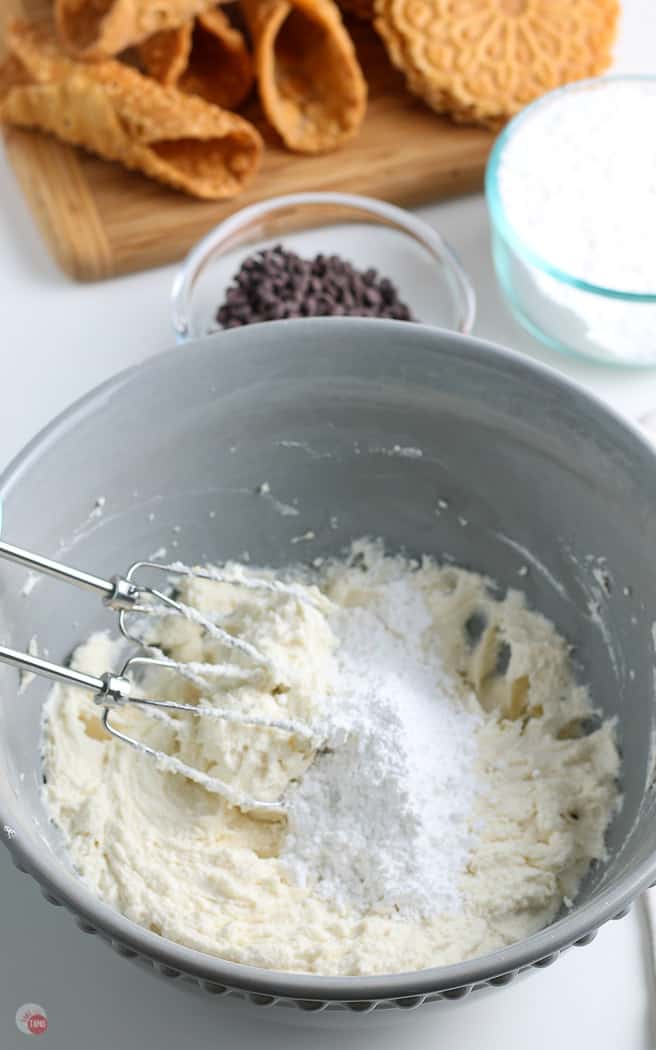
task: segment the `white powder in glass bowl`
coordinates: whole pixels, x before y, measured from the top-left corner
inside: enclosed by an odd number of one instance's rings
[[[656,125],[656,78],[607,78],[559,90],[532,108],[512,126],[500,156],[497,174],[499,201],[509,227],[522,245],[547,265],[540,267],[511,254],[508,272],[516,308],[545,334],[565,346],[595,356],[642,364],[656,359],[656,136],[651,131]],[[576,286],[577,281],[620,295],[608,295]],[[654,296],[652,301],[625,299],[622,295]],[[561,273],[552,277],[549,268]]]

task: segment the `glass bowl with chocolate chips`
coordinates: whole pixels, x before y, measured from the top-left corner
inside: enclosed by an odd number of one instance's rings
[[[470,280],[450,247],[433,227],[405,210],[372,198],[336,193],[304,193],[268,199],[240,210],[215,227],[191,250],[175,277],[172,294],[172,321],[179,342],[249,324],[316,316],[357,316],[419,322],[468,334],[475,319],[475,296]]]

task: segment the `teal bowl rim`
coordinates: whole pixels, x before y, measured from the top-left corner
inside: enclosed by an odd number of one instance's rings
[[[569,273],[552,264],[522,240],[508,219],[500,196],[498,175],[503,153],[511,138],[536,111],[550,104],[555,97],[618,82],[639,82],[656,84],[656,75],[646,74],[616,74],[576,81],[547,93],[526,107],[511,120],[495,141],[486,166],[485,179],[485,192],[493,230],[501,235],[510,248],[521,258],[529,262],[538,269],[559,281],[588,293],[622,301],[656,304],[656,290],[652,293],[622,291],[588,282]]]

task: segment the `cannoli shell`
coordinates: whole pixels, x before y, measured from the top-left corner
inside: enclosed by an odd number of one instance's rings
[[[268,119],[290,149],[307,153],[320,153],[338,148],[355,135],[360,128],[366,109],[367,88],[351,39],[342,22],[339,10],[333,0],[240,0],[253,39],[255,71],[262,105]]]
[[[73,57],[87,61],[104,59],[115,55],[126,48],[137,44],[159,31],[178,27],[187,22],[197,14],[213,6],[216,0],[55,0],[55,20],[58,36],[65,50]]]
[[[139,46],[139,55],[145,72],[167,86],[174,86],[182,91],[200,96],[227,109],[233,109],[239,106],[250,92],[253,82],[253,64],[243,34],[231,25],[227,17],[219,8],[204,13],[180,27],[155,34]]]
[[[0,75],[0,117],[8,123],[37,128],[152,177],[195,196],[208,199],[220,199],[235,196],[257,170],[262,150],[262,141],[256,129],[243,118],[197,98],[163,86],[116,60],[90,64],[73,62],[62,53],[53,37],[28,23],[15,22],[9,26],[7,39],[10,55]]]

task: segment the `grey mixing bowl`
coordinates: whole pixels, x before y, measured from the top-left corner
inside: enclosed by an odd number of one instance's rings
[[[272,972],[230,963],[178,946],[128,921],[95,898],[72,872],[40,798],[39,717],[47,686],[37,681],[19,696],[14,671],[0,673],[0,833],[18,864],[39,882],[47,899],[71,909],[84,931],[96,932],[122,954],[147,961],[165,977],[190,979],[216,994],[239,994],[262,1006],[282,1001],[305,1009],[411,1007],[443,997],[459,998],[483,984],[503,985],[525,968],[548,965],[568,946],[587,943],[602,923],[618,916],[656,876],[656,826],[651,771],[654,696],[651,612],[656,606],[656,462],[647,442],[604,406],[551,371],[483,342],[410,324],[347,319],[312,319],[242,328],[184,347],[120,375],[69,409],[28,446],[0,478],[4,538],[102,574],[118,572],[163,544],[174,558],[220,560],[249,552],[253,561],[275,565],[337,552],[354,537],[383,535],[390,548],[431,553],[493,575],[501,589],[521,583],[532,605],[554,620],[575,648],[576,660],[604,714],[616,716],[623,759],[624,804],[609,833],[609,861],[591,872],[572,910],[541,932],[494,954],[458,965],[368,978],[328,978]],[[3,566],[0,577],[0,638],[21,649],[35,633],[54,659],[63,659],[88,631],[113,622],[94,597],[45,579],[23,595],[24,572]],[[297,506],[298,515],[280,514],[280,504]],[[271,495],[256,493],[266,480]]]

